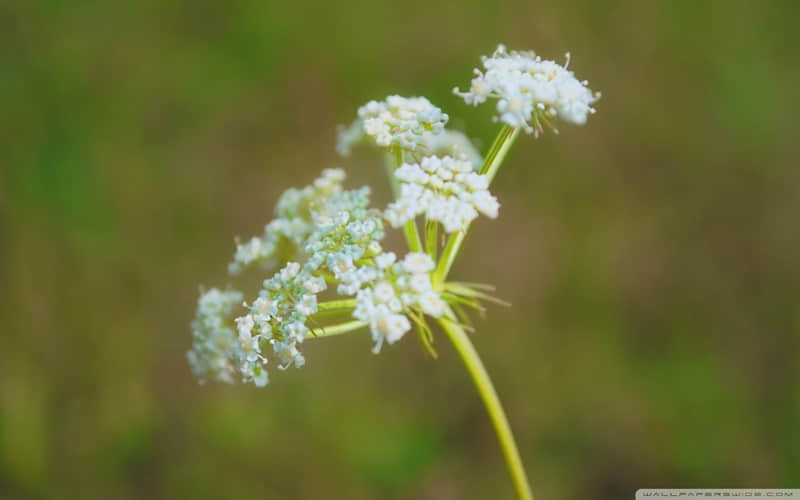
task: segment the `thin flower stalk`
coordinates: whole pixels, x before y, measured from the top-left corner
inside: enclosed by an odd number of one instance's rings
[[[438,321],[440,325],[456,349],[467,369],[486,408],[494,427],[517,494],[520,500],[533,500],[533,496],[517,445],[501,402],[489,375],[468,335],[460,325],[454,321],[455,315],[452,310],[448,310],[445,316]]]

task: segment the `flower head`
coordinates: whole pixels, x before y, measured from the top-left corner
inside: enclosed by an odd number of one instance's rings
[[[245,243],[238,243],[233,260],[229,265],[229,273],[235,276],[254,263],[276,261],[294,258],[305,240],[315,227],[311,218],[312,209],[334,194],[341,192],[341,184],[345,177],[344,171],[340,169],[326,169],[312,184],[301,189],[291,188],[282,194],[275,209],[276,218],[266,225],[263,235],[253,237]],[[278,255],[281,251],[284,255]]]
[[[592,105],[600,97],[600,93],[593,93],[587,86],[589,82],[576,79],[572,71],[568,70],[569,53],[567,57],[567,63],[563,66],[549,60],[543,60],[533,52],[509,51],[501,44],[491,57],[483,57],[482,61],[485,71],[475,70],[475,76],[468,91],[453,90],[468,104],[477,105],[490,98],[497,99],[497,120],[513,127],[523,127],[527,132],[541,131],[543,123],[550,126],[550,120],[556,117],[564,121],[579,124],[586,123],[587,115],[596,112]]]
[[[479,212],[491,218],[497,218],[499,203],[488,191],[488,181],[486,176],[473,172],[470,161],[444,157],[432,157],[424,157],[419,164],[404,164],[397,169],[394,174],[401,182],[400,197],[386,209],[384,216],[393,227],[399,227],[423,212],[429,220],[441,222],[446,232],[450,233],[464,229],[477,217]]]
[[[193,372],[203,380],[208,376],[224,382],[233,382],[236,373],[244,380],[249,380],[259,385],[266,384],[266,371],[263,366],[268,361],[261,355],[259,337],[251,335],[252,322],[247,320],[232,321],[233,308],[242,302],[242,293],[235,290],[222,291],[213,287],[201,295],[198,301],[196,316],[192,323],[193,345],[187,356]]]
[[[358,119],[348,128],[340,131],[337,149],[341,154],[348,154],[352,145],[367,136],[381,148],[398,148],[414,153],[424,146],[426,136],[441,133],[449,117],[424,97],[404,97],[392,95],[381,101],[371,101],[358,109]]]
[[[373,352],[379,352],[384,342],[392,344],[401,339],[412,327],[407,316],[422,313],[435,317],[441,317],[444,313],[445,303],[432,287],[430,273],[433,268],[433,262],[426,253],[409,253],[402,261],[386,266],[373,268],[373,279],[365,282],[356,295],[356,307],[352,316],[369,324],[375,346]],[[383,254],[375,257],[376,262],[394,261],[394,254]],[[388,260],[384,255],[392,255]]]

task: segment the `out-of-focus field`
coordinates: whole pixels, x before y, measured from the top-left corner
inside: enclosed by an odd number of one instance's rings
[[[267,389],[196,383],[184,362],[199,284],[224,286],[234,236],[260,232],[282,190],[307,183],[324,167],[345,166],[352,186],[374,184],[377,204],[387,201],[378,157],[363,149],[345,162],[333,153],[336,125],[350,121],[360,103],[392,93],[427,96],[485,149],[496,131],[489,107],[469,108],[450,93],[454,85],[467,86],[479,57],[501,42],[559,60],[570,49],[573,69],[604,95],[588,125],[520,139],[493,189],[503,203],[498,221],[476,223],[453,276],[495,284],[513,308],[491,307],[474,337],[507,408],[538,499],[627,499],[640,487],[799,487],[800,467],[800,172],[798,168],[799,2],[781,1],[433,2],[192,2],[0,1],[0,498],[37,499],[471,499],[512,498],[513,490],[486,414],[458,358],[440,334],[438,362],[429,360],[413,335],[375,357],[367,332],[308,343],[305,369],[274,374]]]

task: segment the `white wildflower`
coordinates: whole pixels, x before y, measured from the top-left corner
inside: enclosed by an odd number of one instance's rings
[[[432,291],[429,291],[419,296],[418,303],[423,312],[434,317],[440,317],[444,314],[446,305],[443,299],[439,295]]]
[[[384,214],[387,221],[392,227],[396,228],[401,226],[418,215],[420,207],[414,204],[415,200],[412,198],[401,198],[390,204]]]
[[[374,338],[376,342],[375,352],[379,351],[383,340],[390,344],[394,343],[401,339],[406,332],[410,330],[411,326],[407,317],[402,314],[393,313],[385,306],[379,306],[376,313],[371,319],[370,325],[372,329]]]
[[[402,263],[404,270],[409,273],[426,273],[434,269],[434,263],[430,256],[426,253],[418,252],[413,252],[408,254],[407,254]]]
[[[301,315],[305,316],[309,316],[313,314],[318,310],[316,294],[310,293],[303,296],[300,301],[296,305],[296,309]]]
[[[253,303],[252,307],[252,311],[256,314],[260,316],[277,316],[277,306],[276,302],[266,297],[258,297]]]
[[[246,315],[236,319],[236,323],[239,337],[243,341],[252,339],[252,330],[254,326],[254,318],[250,315]]]
[[[374,267],[374,279],[365,282],[356,295],[356,306],[352,316],[369,324],[375,346],[373,352],[379,352],[384,341],[391,344],[400,339],[412,326],[406,315],[414,310],[439,318],[444,312],[444,302],[438,294],[433,291],[429,272],[435,267],[431,257],[424,253],[409,253],[401,263],[394,265],[388,264],[382,268]],[[381,256],[376,256],[375,261],[384,260]],[[384,259],[393,262],[395,258],[393,253],[390,259]]]
[[[600,93],[593,93],[587,86],[589,82],[577,80],[572,71],[568,70],[569,56],[564,66],[537,56],[532,52],[507,51],[501,44],[491,57],[483,57],[482,61],[485,71],[475,70],[476,75],[468,91],[453,90],[468,104],[477,105],[491,98],[497,99],[497,120],[513,127],[523,127],[527,132],[541,131],[542,123],[549,125],[549,120],[556,117],[564,121],[579,124],[586,123],[587,115],[596,112],[592,105],[600,98]]]
[[[424,151],[425,147],[425,136],[438,134],[442,132],[449,117],[424,97],[413,97],[407,98],[392,94],[383,101],[371,101],[358,110],[358,119],[349,128],[340,130],[337,150],[342,154],[348,154],[352,145],[362,139],[365,135],[372,139],[380,148],[399,148],[411,152]]]
[[[287,281],[295,277],[298,273],[300,269],[300,264],[293,262],[289,262],[280,272],[280,277],[283,281]]]
[[[193,340],[192,349],[186,354],[194,374],[204,381],[206,377],[211,377],[224,382],[232,382],[237,369],[234,357],[239,349],[239,342],[232,326],[231,315],[233,308],[242,302],[242,294],[236,290],[222,291],[212,288],[200,296],[194,321],[192,322]]]
[[[302,343],[309,329],[300,321],[296,321],[289,324],[286,329],[287,334],[287,338],[298,343]]]
[[[479,211],[490,218],[494,218],[498,217],[499,203],[496,198],[487,191],[483,190],[484,191],[477,191],[471,194],[472,205]]]
[[[256,387],[263,387],[267,385],[268,381],[268,373],[266,369],[262,365],[258,364],[254,364],[250,374],[253,382]]]
[[[344,171],[340,169],[326,169],[312,184],[301,189],[289,189],[281,197],[276,208],[276,218],[265,226],[264,235],[254,237],[244,244],[238,243],[233,260],[229,265],[229,274],[234,275],[241,273],[244,269],[257,262],[269,262],[276,257],[279,248],[288,252],[290,257],[302,250],[302,244],[315,228],[309,209],[313,205],[322,203],[332,195],[341,192],[341,184],[345,177]]]
[[[305,281],[303,285],[310,293],[315,294],[321,293],[323,291],[327,289],[327,285],[323,277],[313,277]]]
[[[418,293],[427,292],[431,290],[431,283],[429,275],[423,272],[421,273],[412,275],[408,283],[411,290]]]
[[[379,302],[384,303],[388,303],[394,296],[394,290],[393,286],[389,283],[384,281],[379,283],[375,286],[373,290],[374,298]]]
[[[404,182],[409,183],[418,183],[423,184],[428,181],[429,177],[417,164],[404,164],[394,171],[395,177]]]
[[[399,227],[424,212],[428,220],[441,222],[446,232],[450,233],[466,229],[470,222],[477,217],[479,212],[491,218],[496,218],[498,214],[499,204],[487,189],[488,183],[486,176],[474,172],[470,162],[449,157],[426,157],[418,164],[404,164],[395,171],[395,175],[401,182],[399,199],[389,205],[384,213],[386,220],[394,227]]]
[[[361,265],[360,259],[382,255],[379,241],[383,236],[383,225],[380,212],[368,209],[369,190],[365,188],[351,191],[341,191],[338,186],[344,176],[334,171],[326,171],[312,186],[303,190],[290,190],[282,196],[278,210],[279,218],[268,225],[273,234],[280,234],[284,242],[291,242],[296,245],[296,254],[308,259],[288,262],[270,278],[264,281],[262,290],[249,308],[249,312],[234,320],[240,336],[231,348],[212,360],[228,373],[238,373],[242,380],[260,385],[268,381],[265,367],[266,359],[261,352],[261,346],[269,342],[282,370],[303,366],[306,360],[298,348],[310,332],[308,319],[319,310],[317,295],[327,289],[325,277],[332,274],[339,281],[338,292],[354,296],[365,284],[378,282],[382,272],[373,265]],[[391,303],[394,296],[390,284],[386,301]],[[214,300],[205,299],[214,309]]]
[[[285,370],[293,365],[298,368],[304,366],[305,362],[305,358],[298,350],[295,342],[290,342],[278,341],[273,339],[271,342],[275,353],[280,361],[279,369]]]
[[[396,255],[392,252],[388,252],[379,255],[375,257],[375,262],[378,268],[383,269],[387,268],[394,263],[396,259]]]
[[[242,269],[251,263],[269,258],[275,252],[275,246],[273,242],[264,238],[252,237],[247,243],[241,244],[237,243],[234,260],[229,266],[230,274],[237,274]]]

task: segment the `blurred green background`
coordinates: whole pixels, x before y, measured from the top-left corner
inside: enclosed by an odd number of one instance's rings
[[[489,107],[469,108],[450,93],[453,85],[467,85],[479,57],[501,42],[560,60],[572,50],[572,69],[604,94],[586,128],[563,126],[560,135],[520,138],[493,190],[503,204],[499,221],[476,223],[453,276],[495,284],[513,308],[491,307],[474,337],[503,397],[538,499],[626,499],[639,487],[800,487],[800,211],[798,113],[800,1],[655,1],[361,2],[15,1],[0,3],[0,499],[262,498],[267,499],[511,499],[514,493],[488,419],[459,359],[440,334],[438,362],[430,361],[413,336],[374,357],[366,332],[307,345],[308,367],[274,375],[268,388],[196,384],[184,362],[199,284],[224,286],[234,236],[259,233],[283,189],[306,184],[325,166],[346,166],[351,186],[383,183],[377,157],[363,149],[346,162],[334,155],[335,125],[350,121],[360,103],[392,93],[428,96],[485,150],[496,131]],[[386,202],[386,189],[380,187],[375,202]]]

